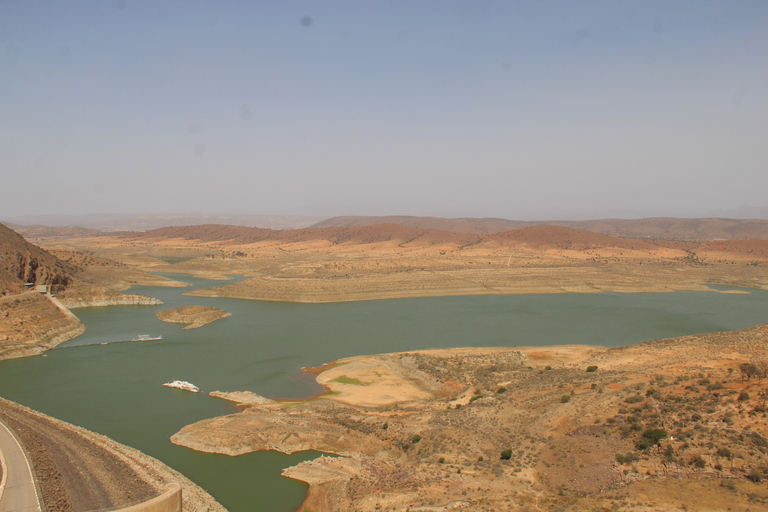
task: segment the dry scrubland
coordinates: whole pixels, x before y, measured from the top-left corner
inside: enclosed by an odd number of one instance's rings
[[[340,458],[325,457],[285,470],[286,475],[311,483],[304,510],[473,510],[742,510],[761,510],[768,507],[768,430],[765,423],[768,381],[751,374],[753,364],[763,372],[767,358],[768,324],[744,330],[649,342],[642,345],[616,348],[575,346],[510,349],[470,349],[436,350],[351,358],[317,370],[329,394],[303,403],[276,403],[251,394],[222,396],[242,404],[244,412],[191,424],[172,437],[173,442],[198,450],[235,455],[268,448],[288,452],[313,449],[344,455]]]

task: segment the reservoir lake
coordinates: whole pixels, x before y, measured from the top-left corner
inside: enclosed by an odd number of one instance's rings
[[[275,452],[262,452],[233,457],[196,452],[170,443],[169,437],[188,423],[240,411],[233,404],[206,395],[211,391],[251,391],[272,398],[304,398],[323,390],[310,375],[300,370],[344,357],[431,348],[475,346],[532,346],[574,344],[622,346],[654,339],[743,328],[768,321],[768,290],[747,290],[748,294],[704,292],[495,295],[398,299],[324,304],[304,304],[185,296],[186,291],[223,284],[186,275],[163,274],[193,285],[185,288],[133,287],[130,292],[153,296],[165,303],[157,306],[118,306],[73,309],[86,327],[86,333],[62,345],[69,349],[48,351],[46,355],[0,362],[0,396],[110,437],[157,458],[191,478],[232,512],[289,512],[298,509],[306,493],[306,484],[280,476],[281,469],[318,456],[318,451],[286,455]],[[233,315],[197,329],[182,330],[183,325],[164,323],[156,318],[157,311],[188,305],[217,306]],[[203,392],[196,394],[161,386],[175,379],[192,381]],[[83,345],[135,338],[138,334],[163,335],[162,341]],[[722,292],[733,288],[712,286]]]

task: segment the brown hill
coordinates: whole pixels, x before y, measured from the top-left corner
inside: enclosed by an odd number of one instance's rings
[[[24,285],[30,283],[36,285],[48,285],[53,293],[57,293],[63,290],[74,281],[75,268],[61,261],[46,251],[28,242],[21,235],[0,223],[0,295],[19,293],[24,289]]]
[[[323,220],[309,227],[312,228],[345,227],[367,226],[377,224],[396,224],[418,228],[451,232],[481,235],[509,230],[546,223],[542,222],[514,221],[497,218],[457,218],[453,219],[434,217],[396,216],[340,216]]]
[[[537,249],[557,249],[580,250],[609,247],[643,250],[651,250],[658,247],[650,241],[621,238],[578,229],[549,225],[535,226],[483,235],[461,233],[419,228],[387,223],[361,226],[313,228],[280,231],[246,227],[214,225],[169,227],[130,235],[133,239],[175,239],[194,240],[207,243],[220,242],[243,244],[271,241],[282,243],[298,243],[324,240],[333,244],[362,245],[393,241],[400,245],[425,246],[448,244],[464,247],[488,241],[507,246],[524,244]]]
[[[31,225],[24,225],[9,223],[3,223],[9,228],[15,231],[27,239],[40,238],[48,238],[63,237],[68,238],[77,237],[98,236],[105,235],[106,232],[99,230],[76,226],[68,226],[64,227],[40,225],[41,224]]]
[[[730,258],[739,258],[749,260],[764,260],[768,259],[768,240],[756,239],[743,239],[739,240],[733,240],[709,242],[702,244],[690,251],[699,256],[705,256],[714,258],[720,255]]]
[[[475,243],[480,240],[479,236],[409,227],[396,224],[377,224],[357,227],[341,227],[309,228],[289,230],[275,230],[235,226],[217,225],[181,226],[162,228],[141,233],[133,233],[127,238],[142,239],[171,239],[175,238],[205,242],[225,242],[243,244],[271,241],[286,243],[296,243],[322,240],[337,244],[348,244],[361,245],[391,241],[395,241],[401,244],[413,244],[432,245],[446,243],[465,245]]]
[[[550,248],[582,251],[590,249],[610,247],[637,250],[652,250],[658,248],[655,244],[641,240],[621,238],[588,231],[558,226],[535,226],[493,234],[483,237],[487,241],[492,240],[504,245],[517,244],[525,244],[535,248],[542,249]]]
[[[482,235],[534,226],[547,225],[574,228],[619,237],[643,239],[700,241],[724,239],[726,240],[747,238],[768,239],[768,220],[755,219],[683,218],[605,219],[578,221],[515,221],[496,218],[461,218],[451,219],[431,217],[389,216],[383,217],[347,216],[327,219],[311,226],[313,228],[362,226],[383,223],[394,223],[419,228]]]

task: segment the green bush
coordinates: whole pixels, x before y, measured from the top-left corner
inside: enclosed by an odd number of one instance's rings
[[[750,394],[749,396],[748,392],[743,390],[744,391],[741,391],[738,397],[738,400],[741,401],[746,401],[750,399]]]
[[[571,397],[570,395],[562,395],[560,399],[560,403],[566,403],[570,401]]]
[[[413,445],[414,444],[418,443],[421,439],[421,436],[418,434],[414,434],[411,441],[412,441]]]
[[[598,370],[598,366],[592,365],[593,366],[588,366],[586,370],[588,372],[595,372]]]
[[[626,459],[624,455],[620,453],[617,453],[616,456],[615,456],[618,463],[623,464],[625,463]]]
[[[445,458],[443,457],[441,457],[438,459],[438,463],[443,464],[445,462]]]
[[[638,449],[643,450],[656,445],[662,439],[668,437],[666,431],[662,429],[648,429],[643,432],[641,440],[637,444]]]
[[[497,391],[498,395],[499,394],[506,392],[506,388],[504,387],[500,387]]]
[[[512,451],[510,449],[506,449],[501,452],[500,459],[503,460],[510,460],[512,455]]]

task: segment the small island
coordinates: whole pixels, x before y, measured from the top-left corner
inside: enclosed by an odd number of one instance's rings
[[[165,322],[173,323],[188,324],[183,329],[190,329],[197,328],[210,323],[216,320],[232,316],[226,311],[215,307],[194,305],[196,306],[188,306],[165,310],[158,312],[156,317]]]

